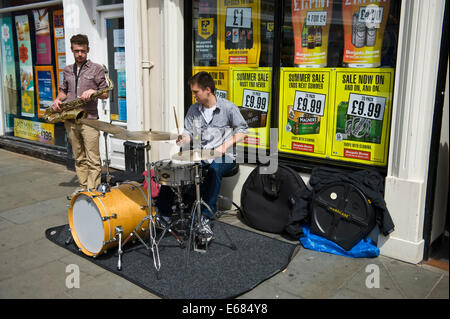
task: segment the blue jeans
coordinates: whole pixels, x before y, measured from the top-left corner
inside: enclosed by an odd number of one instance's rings
[[[207,169],[207,174],[201,186],[201,194],[202,198],[212,210],[214,213],[216,210],[216,204],[222,181],[223,175],[233,168],[236,162],[231,158],[225,155],[222,158],[214,160],[211,164],[202,162],[203,167]],[[209,211],[206,207],[202,206],[202,214],[209,217],[213,217]]]
[[[203,174],[206,171],[203,182],[200,186],[200,191],[203,201],[215,212],[216,208],[216,204],[222,181],[222,176],[235,166],[235,161],[231,158],[227,156],[223,156],[222,158],[214,160],[211,164],[202,161]],[[163,216],[170,216],[172,212],[170,207],[173,205],[175,196],[172,190],[167,186],[162,186],[159,194],[155,201],[155,204],[158,209],[159,214]],[[189,194],[184,194],[183,201],[187,201],[189,207],[195,200],[195,188],[191,187],[188,191]],[[212,216],[208,209],[204,206],[202,206],[202,212],[205,216],[212,217]]]

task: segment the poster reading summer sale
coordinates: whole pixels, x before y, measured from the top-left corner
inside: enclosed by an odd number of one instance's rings
[[[364,164],[383,166],[387,164],[387,152],[389,144],[389,134],[392,102],[392,95],[394,76],[394,68],[378,68],[356,69],[338,68],[335,72],[335,92],[332,106],[334,110],[333,114],[331,135],[331,158],[340,160],[356,162]]]
[[[272,69],[268,67],[264,68],[231,68],[230,73],[230,90],[231,92],[229,100],[236,104],[247,123],[249,127],[249,133],[247,138],[241,143],[237,144],[241,146],[260,147],[267,149],[270,147],[270,137],[269,133],[270,129],[271,97]]]
[[[329,107],[331,91],[332,85],[331,86],[332,71],[328,68],[282,68],[280,78],[279,128],[279,150],[285,152],[320,157],[326,157],[327,144],[328,126],[330,114]]]
[[[218,22],[217,40],[218,54],[217,65],[235,65],[258,66],[260,57],[261,46],[260,41],[260,0],[218,0],[217,10]]]

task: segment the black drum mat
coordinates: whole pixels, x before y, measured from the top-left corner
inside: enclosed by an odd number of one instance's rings
[[[160,270],[156,271],[151,250],[147,250],[138,240],[135,244],[128,243],[123,247],[122,264],[122,271],[117,271],[117,247],[95,258],[90,257],[80,252],[72,239],[68,245],[65,241],[70,238],[69,225],[64,225],[52,228],[46,230],[46,237],[56,244],[90,261],[99,266],[120,276],[162,298],[177,299],[215,299],[234,298],[253,289],[259,284],[285,269],[299,246],[265,236],[234,226],[216,221],[214,229],[215,238],[210,244],[206,252],[190,251],[187,265],[187,248],[181,248],[173,236],[167,233],[159,243],[159,252],[161,264]],[[230,249],[230,242],[226,235],[227,233],[232,240],[237,249]]]

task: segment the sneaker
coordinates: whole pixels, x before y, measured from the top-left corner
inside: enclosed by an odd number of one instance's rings
[[[77,187],[72,194],[71,194],[67,196],[67,200],[72,200],[72,198],[76,195],[81,192],[86,191],[86,189],[82,187]]]
[[[201,221],[199,227],[199,236],[200,236],[206,240],[208,242],[212,240],[213,236],[213,232],[211,228],[210,221],[210,219],[203,216],[201,216]]]

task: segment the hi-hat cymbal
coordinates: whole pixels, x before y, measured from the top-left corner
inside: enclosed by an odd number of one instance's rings
[[[151,130],[153,131],[125,131],[114,135],[113,137],[116,138],[124,140],[150,141],[163,141],[176,140],[179,136],[176,134],[165,132],[159,131],[155,131]]]
[[[217,158],[222,157],[223,154],[217,151],[213,150],[204,149],[202,150],[190,150],[176,153],[171,157],[173,160],[188,161],[213,160]]]
[[[94,128],[100,131],[103,131],[112,134],[116,134],[127,131],[126,129],[120,126],[97,120],[91,119],[80,119],[79,122]]]

